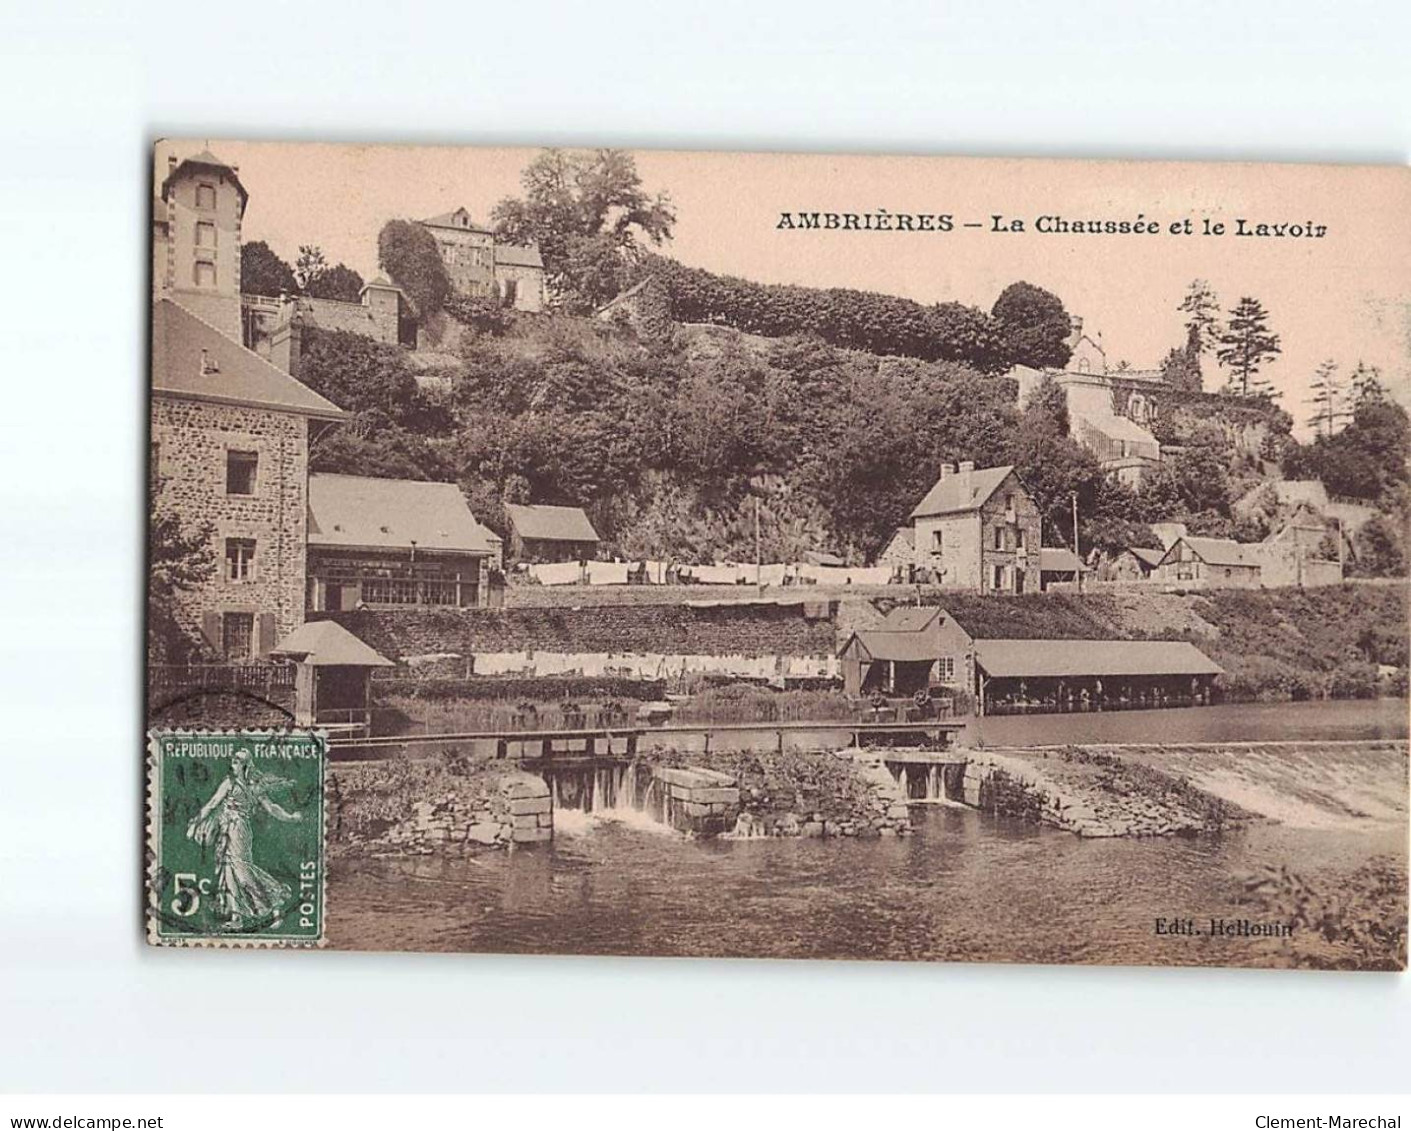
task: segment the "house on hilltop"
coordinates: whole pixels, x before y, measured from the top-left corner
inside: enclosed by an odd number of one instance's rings
[[[547,563],[588,561],[597,555],[599,536],[582,508],[564,506],[507,504],[505,508],[509,524],[510,556],[513,561],[523,563]]]
[[[534,312],[543,310],[546,303],[544,264],[537,246],[520,247],[497,240],[493,230],[475,221],[467,209],[461,208],[417,222],[434,237],[453,286],[463,294],[473,297],[498,297],[513,309]]]
[[[1083,331],[1083,319],[1074,316],[1066,343],[1072,352],[1065,369],[1037,369],[1019,364],[1008,375],[1017,381],[1019,406],[1025,406],[1045,379],[1063,389],[1073,437],[1095,454],[1105,471],[1132,487],[1139,486],[1142,477],[1161,462],[1161,445],[1150,430],[1156,407],[1152,391],[1165,386],[1160,370],[1123,369],[1110,373],[1103,347]]]
[[[491,574],[502,565],[502,540],[474,518],[456,484],[371,478],[337,474],[314,474],[309,477],[308,562],[307,608],[310,612],[342,611],[356,608],[426,606],[462,608],[484,607],[492,603]]]

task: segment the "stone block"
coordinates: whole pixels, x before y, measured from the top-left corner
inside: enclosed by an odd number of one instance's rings
[[[536,814],[538,825],[542,828],[552,828],[553,824],[553,813],[547,811]]]
[[[886,816],[891,819],[895,820],[908,818],[909,814],[908,807],[904,804],[899,804],[890,805],[886,811]]]
[[[541,797],[532,797],[512,798],[509,805],[509,812],[515,816],[534,814],[549,813],[552,807],[551,800],[547,794]]]
[[[716,788],[699,788],[692,791],[689,800],[697,802],[718,803],[733,805],[739,805],[740,791],[736,788]]]
[[[520,828],[516,827],[511,835],[514,843],[519,844],[548,842],[553,838],[553,829],[536,827],[530,828]]]
[[[513,828],[517,831],[525,829],[534,829],[540,827],[539,822],[539,816],[536,814],[524,814],[511,817]]]
[[[486,845],[494,844],[499,837],[502,828],[498,823],[480,822],[471,825],[467,831],[467,840],[474,843]]]

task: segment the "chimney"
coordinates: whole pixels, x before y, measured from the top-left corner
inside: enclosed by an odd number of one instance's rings
[[[958,467],[958,475],[967,490],[969,489],[972,481],[975,468],[974,461],[961,461]]]
[[[941,464],[940,473],[940,481],[948,480],[955,472],[954,464],[947,462]]]
[[[298,317],[290,317],[273,331],[270,341],[270,362],[296,379],[299,375],[299,367],[301,351],[302,323]]]
[[[168,175],[175,171],[178,165],[178,158],[174,153],[168,156]]]
[[[1070,332],[1064,343],[1071,348],[1075,348],[1082,336],[1083,332],[1083,320],[1081,316],[1072,315],[1070,318]]]

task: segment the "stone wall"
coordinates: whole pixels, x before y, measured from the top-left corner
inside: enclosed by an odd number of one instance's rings
[[[374,610],[312,614],[313,619],[333,618],[386,657],[397,658],[443,654],[509,653],[537,650],[560,653],[629,653],[809,657],[834,654],[834,628],[830,616],[809,617],[803,605],[724,605],[698,609],[681,605],[622,606],[546,609],[430,609]]]
[[[553,835],[552,802],[547,784],[539,777],[508,766],[458,773],[438,765],[393,767],[342,762],[330,767],[332,809],[330,842],[335,851],[372,854],[423,855],[439,851],[474,851],[550,841]]]
[[[213,546],[218,569],[210,580],[180,597],[178,617],[185,630],[205,637],[213,652],[221,652],[219,633],[211,639],[212,628],[227,611],[253,614],[256,652],[262,654],[303,621],[307,506],[307,421],[301,416],[256,409],[154,396],[150,413],[155,473],[162,479],[160,499],[190,524],[210,523],[214,525]],[[254,451],[258,458],[253,495],[227,494],[227,451]],[[228,581],[225,556],[226,538],[251,539],[255,544],[253,577],[243,581]]]
[[[1189,835],[1218,829],[1226,822],[1249,816],[1174,777],[1096,750],[1075,747],[1059,750],[1023,753],[967,750],[961,797],[956,799],[983,811],[1055,827],[1086,838],[1137,836]]]

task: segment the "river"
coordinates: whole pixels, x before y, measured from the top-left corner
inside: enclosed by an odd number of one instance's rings
[[[1332,824],[1257,823],[1217,837],[1093,840],[950,806],[913,806],[913,836],[869,841],[780,839],[693,841],[637,823],[564,821],[551,845],[531,851],[337,862],[329,878],[329,942],[347,948],[498,952],[1184,964],[1278,965],[1289,944],[1279,940],[1157,935],[1156,918],[1254,917],[1255,909],[1239,902],[1240,878],[1264,865],[1288,865],[1314,881],[1336,883],[1375,855],[1406,859],[1405,760],[1389,758],[1377,774],[1385,811],[1380,818]],[[1405,737],[1405,704],[1322,703],[984,720],[986,743],[1097,741],[1190,741]],[[1152,726],[1152,713],[1171,725]]]

